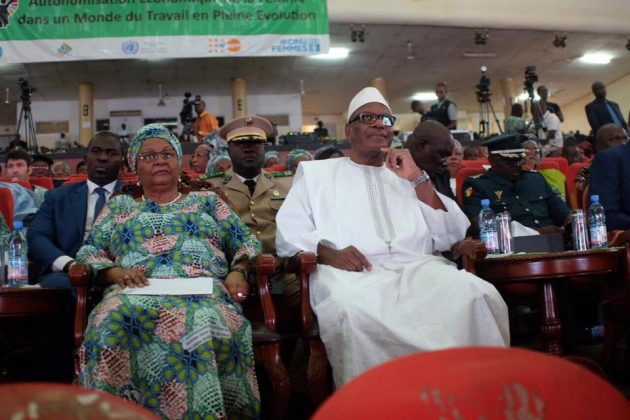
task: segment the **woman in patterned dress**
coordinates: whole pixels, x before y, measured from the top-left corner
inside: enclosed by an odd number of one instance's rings
[[[260,401],[255,374],[250,324],[243,316],[239,302],[246,298],[249,288],[245,277],[250,260],[260,252],[260,242],[219,197],[211,191],[182,193],[178,188],[182,156],[181,146],[175,136],[162,125],[152,124],[141,128],[129,148],[128,159],[131,168],[135,168],[142,188],[142,196],[119,195],[112,198],[102,210],[77,257],[78,262],[88,263],[98,272],[97,281],[112,285],[105,291],[105,297],[91,313],[80,355],[80,381],[82,385],[107,391],[139,403],[162,417],[171,419],[240,418],[259,418]],[[212,277],[214,292],[210,295],[176,296],[121,294],[123,288],[145,287],[149,278],[179,278],[184,277]]]

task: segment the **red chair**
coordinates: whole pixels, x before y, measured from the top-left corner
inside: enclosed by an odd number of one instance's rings
[[[583,162],[581,163],[575,163],[570,165],[568,170],[566,174],[566,188],[569,204],[572,209],[579,209],[578,203],[578,199],[576,187],[576,181],[579,171],[583,168],[590,166],[590,162]]]
[[[542,163],[549,162],[555,162],[558,164],[559,168],[558,168],[563,174],[567,175],[569,169],[569,165],[567,159],[563,157],[559,156],[560,157],[546,157],[542,159]]]
[[[29,181],[23,180],[14,180],[7,178],[4,178],[0,179],[3,182],[15,183],[18,184],[27,189],[32,190],[32,185]]]
[[[479,158],[481,159],[469,160],[462,160],[461,164],[461,168],[480,168],[484,166],[485,165],[489,165],[489,162],[487,158]]]
[[[456,174],[456,198],[461,205],[463,202],[463,194],[462,187],[464,183],[467,178],[472,176],[481,174],[485,172],[485,169],[481,166],[477,167],[461,167]]]
[[[47,189],[50,190],[54,189],[54,185],[52,177],[31,177],[29,180],[32,185],[36,185]]]
[[[10,189],[5,187],[0,187],[0,211],[4,217],[6,224],[11,231],[13,227],[13,220],[14,202],[12,193]]]
[[[526,418],[622,420],[630,418],[630,404],[624,395],[599,376],[581,366],[560,358],[528,350],[513,348],[491,348],[475,347],[419,353],[383,364],[361,375],[336,392],[314,415],[313,420],[354,418],[431,419]]]
[[[540,164],[538,168],[539,170],[554,169],[561,171],[560,165],[556,162],[554,161],[550,161],[543,159]]]

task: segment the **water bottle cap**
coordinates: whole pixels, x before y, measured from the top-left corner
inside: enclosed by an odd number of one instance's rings
[[[21,221],[14,221],[13,224],[13,230],[21,230],[23,227],[23,222]]]
[[[481,202],[482,207],[489,207],[490,201],[489,199],[482,199]]]
[[[593,194],[595,195],[591,195],[590,199],[591,203],[599,202],[599,195]]]

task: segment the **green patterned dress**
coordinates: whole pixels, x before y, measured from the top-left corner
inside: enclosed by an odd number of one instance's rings
[[[7,246],[9,241],[10,233],[3,214],[1,212],[0,215],[0,246]]]
[[[250,324],[244,317],[240,306],[232,301],[223,283],[231,265],[243,258],[254,258],[261,250],[259,241],[221,199],[213,192],[196,192],[173,204],[159,205],[149,200],[138,202],[126,194],[112,198],[101,212],[77,257],[78,261],[92,265],[96,270],[115,266],[140,268],[148,278],[214,277],[214,294],[201,296],[149,296],[121,294],[118,285],[108,288],[103,299],[90,315],[83,345],[80,350],[80,382],[83,386],[104,390],[137,402],[164,418],[174,419],[239,418],[258,418],[260,411],[260,401],[255,373]]]

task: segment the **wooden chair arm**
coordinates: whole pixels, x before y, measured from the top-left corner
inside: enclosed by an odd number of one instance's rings
[[[278,267],[278,261],[272,254],[261,254],[256,257],[253,267],[255,273],[256,285],[263,313],[264,321],[267,328],[272,331],[276,332],[276,313],[271,294],[269,284],[269,277],[276,272]]]
[[[76,289],[76,302],[74,328],[74,341],[75,349],[78,349],[82,344],[84,337],[84,332],[87,325],[87,319],[88,315],[87,310],[87,298],[91,277],[91,271],[89,265],[79,264],[75,264],[71,266],[69,273],[69,278],[71,283]]]
[[[317,265],[317,258],[316,254],[308,252],[303,252],[298,254],[294,257],[297,263],[297,273],[299,278],[301,294],[301,329],[303,334],[307,333],[312,329],[314,316],[312,310],[310,302],[310,293],[309,282],[311,273],[315,272]]]
[[[630,231],[618,230],[615,230],[608,232],[608,240],[609,246],[620,246],[630,241]]]

